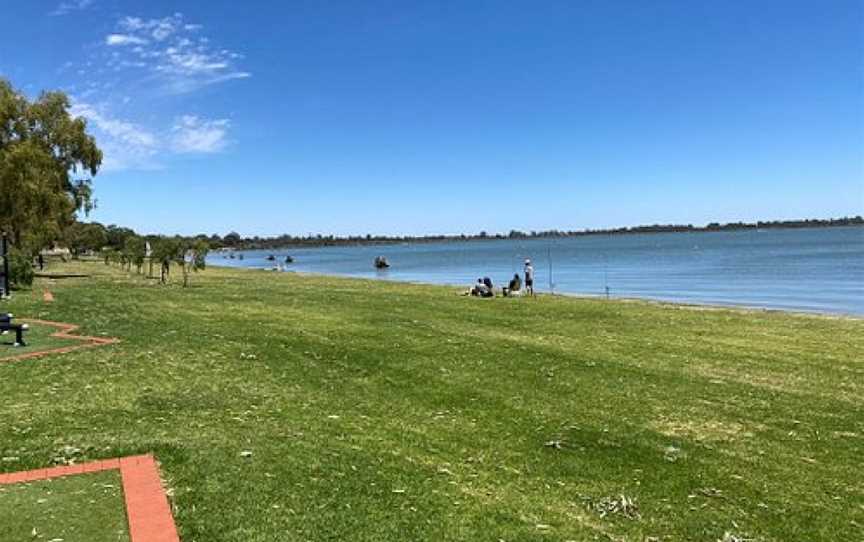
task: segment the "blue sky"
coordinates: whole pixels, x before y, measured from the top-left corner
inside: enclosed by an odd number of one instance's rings
[[[412,234],[609,227],[623,225],[841,216],[864,213],[864,5],[859,0],[722,2],[708,1],[415,2],[397,1],[122,2],[114,0],[1,0],[4,38],[0,44],[0,75],[32,97],[43,89],[64,89],[73,99],[75,113],[86,117],[107,158],[94,183],[100,206],[91,218],[148,232],[275,234]]]

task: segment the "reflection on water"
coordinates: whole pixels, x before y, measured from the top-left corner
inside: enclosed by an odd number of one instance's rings
[[[604,295],[607,287],[615,297],[638,297],[699,303],[724,304],[811,311],[864,314],[864,227],[621,235],[525,240],[499,240],[366,246],[285,249],[273,251],[245,251],[243,260],[226,258],[220,253],[213,253],[208,261],[215,265],[269,268],[274,264],[266,258],[272,254],[282,263],[289,253],[295,260],[285,270],[393,280],[462,285],[473,283],[478,277],[489,276],[500,286],[522,269],[524,258],[531,258],[535,265],[537,290],[564,293]],[[392,267],[382,272],[373,268],[374,257],[384,255]]]

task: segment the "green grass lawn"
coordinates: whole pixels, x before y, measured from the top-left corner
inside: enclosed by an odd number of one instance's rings
[[[129,542],[119,470],[81,475],[42,481],[9,485],[0,485],[0,540],[5,542],[44,541],[80,542]]]
[[[80,460],[155,452],[170,487],[180,534],[185,541],[384,540],[722,540],[726,535],[765,541],[864,539],[864,324],[863,320],[728,310],[704,310],[659,304],[550,297],[492,300],[458,297],[452,288],[213,268],[193,277],[193,287],[166,286],[95,262],[55,269],[86,270],[93,278],[53,283],[54,304],[22,293],[6,304],[14,313],[82,324],[81,334],[119,336],[123,343],[65,355],[0,365],[0,455],[19,458],[0,465],[3,472],[45,466],[68,455]]]

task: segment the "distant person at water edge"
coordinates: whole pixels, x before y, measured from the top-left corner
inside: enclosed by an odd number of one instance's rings
[[[492,280],[488,277],[483,277],[482,281],[485,286],[487,287],[490,292],[493,292],[493,285]]]
[[[534,296],[534,290],[533,286],[534,282],[534,269],[530,259],[526,259],[524,269],[526,292],[529,295]]]
[[[513,277],[510,281],[507,287],[503,287],[503,294],[505,297],[510,296],[518,296],[522,294],[521,288],[522,286],[522,282],[520,277],[518,273],[515,273]]]

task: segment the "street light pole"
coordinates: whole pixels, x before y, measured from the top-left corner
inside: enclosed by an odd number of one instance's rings
[[[6,297],[10,297],[10,285],[8,253],[8,239],[6,231],[2,232],[2,246],[0,246],[0,251],[2,251],[3,267],[3,282],[2,286],[3,290],[2,295]]]

